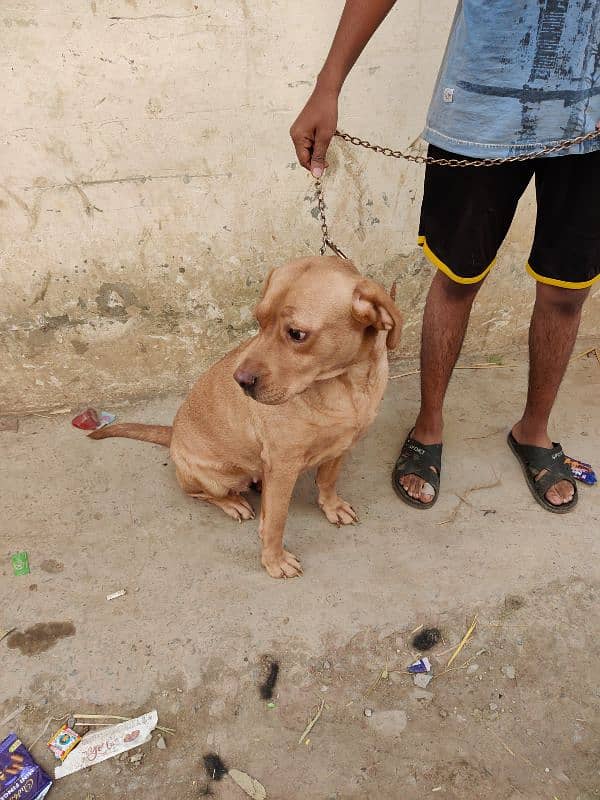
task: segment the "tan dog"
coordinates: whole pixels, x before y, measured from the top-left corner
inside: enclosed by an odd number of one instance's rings
[[[358,519],[352,507],[338,496],[335,486],[344,454],[357,440],[374,419],[388,380],[387,348],[398,346],[402,319],[391,298],[378,283],[362,277],[351,263],[335,257],[305,258],[272,271],[267,278],[263,296],[254,313],[261,331],[212,366],[195,384],[175,417],[173,427],[119,423],[90,434],[91,438],[127,437],[169,446],[181,487],[188,495],[205,500],[239,521],[254,518],[253,508],[242,495],[253,482],[263,482],[259,532],[262,540],[262,564],[273,578],[298,576],[302,570],[297,557],[283,549],[283,535],[292,491],[301,472],[317,466],[318,502],[330,523],[347,525]]]

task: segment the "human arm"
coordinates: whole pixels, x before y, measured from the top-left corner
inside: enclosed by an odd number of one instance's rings
[[[326,165],[326,152],[337,127],[338,99],[344,81],[369,40],[395,4],[395,0],[347,0],[332,44],[311,96],[291,128],[290,132],[300,164],[311,171],[315,177],[320,177]]]

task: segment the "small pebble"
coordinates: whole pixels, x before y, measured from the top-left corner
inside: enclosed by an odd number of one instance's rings
[[[510,665],[506,665],[502,667],[502,673],[508,678],[512,680],[516,679],[516,672],[514,666]]]
[[[492,703],[489,704],[489,707],[490,711],[495,711],[498,709],[498,705],[497,704],[492,702]]]
[[[164,737],[162,735],[158,737],[156,745],[158,749],[164,750],[168,748],[167,747]]]
[[[418,688],[416,688],[411,691],[411,697],[418,701],[431,702],[434,697],[434,693]]]
[[[550,771],[550,769],[549,768],[545,768],[545,773],[549,773]]]
[[[473,674],[477,672],[479,668],[479,664],[473,663],[468,666],[466,671],[469,675]]]
[[[321,686],[320,690],[322,693],[326,693],[328,691],[328,687],[324,685],[322,686]]]
[[[367,717],[371,717],[373,713],[372,709],[368,708],[365,708],[364,711],[364,715]]]
[[[414,675],[413,680],[414,684],[418,687],[425,690],[431,681],[433,676],[431,674],[423,673],[419,673]]]
[[[129,759],[130,763],[134,764],[138,764],[142,761],[144,757],[144,753],[139,753],[132,755]]]
[[[331,668],[331,664],[329,661],[325,661],[323,664],[323,668],[326,670],[330,670]]]

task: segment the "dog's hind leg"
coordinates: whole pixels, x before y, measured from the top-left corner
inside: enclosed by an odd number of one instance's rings
[[[325,462],[318,467],[316,478],[316,482],[318,489],[318,504],[327,518],[332,524],[341,525],[352,524],[358,521],[358,517],[352,506],[338,496],[336,489],[336,483],[341,467],[343,455],[330,461]]]
[[[238,493],[234,492],[217,480],[208,478],[202,481],[190,476],[178,468],[176,472],[178,481],[184,492],[193,498],[200,499],[219,508],[238,522],[254,519],[255,513],[248,500]]]

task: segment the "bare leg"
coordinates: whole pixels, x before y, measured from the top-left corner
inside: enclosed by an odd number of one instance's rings
[[[298,475],[297,471],[284,473],[278,470],[277,476],[270,472],[265,471],[263,479],[261,518],[259,531],[262,541],[262,549],[261,562],[271,577],[278,578],[286,578],[295,577],[302,574],[302,568],[298,559],[292,554],[283,549],[283,538],[290,500]]]
[[[583,304],[589,293],[589,289],[576,290],[556,287],[538,283],[534,308],[529,333],[529,344],[530,364],[527,400],[522,418],[513,428],[513,435],[519,443],[548,448],[553,445],[548,435],[548,421],[577,336]],[[550,503],[557,505],[569,502],[573,495],[573,486],[567,481],[560,481],[545,494]],[[543,471],[537,477],[542,477]]]
[[[473,302],[483,282],[472,284],[455,283],[439,270],[434,277],[427,297],[422,326],[421,357],[421,408],[414,428],[413,437],[424,444],[441,444],[443,429],[443,403],[448,385],[462,346]],[[434,490],[423,479],[413,475],[407,475],[401,479],[402,485],[410,496],[424,503],[432,502]]]
[[[352,507],[338,496],[336,489],[336,483],[341,467],[343,456],[326,462],[319,466],[316,477],[316,483],[319,491],[318,504],[330,522],[337,525],[350,524],[358,521],[357,514]]]
[[[190,478],[177,467],[176,473],[178,481],[183,491],[191,497],[202,500],[219,508],[238,522],[255,518],[254,510],[246,498],[239,494],[231,492],[225,487],[220,485],[215,481],[206,480],[206,485],[195,478]]]

